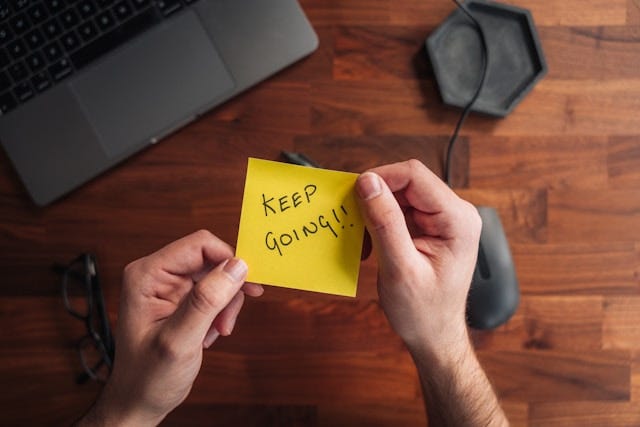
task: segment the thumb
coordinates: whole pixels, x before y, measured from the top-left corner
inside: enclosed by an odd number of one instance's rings
[[[380,261],[389,266],[403,262],[415,249],[412,239],[407,227],[404,214],[390,189],[380,176],[372,172],[366,172],[359,176],[356,182],[356,191],[358,195],[358,203],[374,246]]]
[[[187,346],[193,345],[201,347],[204,339],[214,320],[218,315],[232,300],[242,287],[248,270],[245,262],[238,258],[230,258],[209,272],[206,276],[196,283],[189,293],[185,297],[179,307],[169,320],[167,326],[167,332],[175,342],[179,342]]]

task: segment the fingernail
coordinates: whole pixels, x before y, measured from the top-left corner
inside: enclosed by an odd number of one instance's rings
[[[223,269],[234,281],[238,282],[243,281],[246,276],[248,269],[247,265],[242,259],[236,258],[231,258],[226,264]]]
[[[374,173],[370,172],[366,172],[358,177],[356,184],[356,189],[361,199],[368,200],[376,197],[382,193],[382,188],[379,176]]]
[[[220,335],[220,333],[214,328],[212,328],[207,334],[203,342],[204,349],[205,348],[209,348],[216,340]]]
[[[229,324],[224,325],[223,330],[219,332],[221,336],[227,336],[231,335],[234,329],[237,318],[234,318],[229,321]]]

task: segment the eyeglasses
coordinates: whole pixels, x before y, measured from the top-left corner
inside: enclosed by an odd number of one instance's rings
[[[76,381],[80,385],[91,379],[101,382],[105,382],[109,375],[113,364],[115,350],[115,346],[100,284],[95,257],[91,254],[84,253],[67,265],[53,265],[54,270],[61,275],[61,286],[63,302],[68,313],[85,323],[87,334],[78,341],[77,348],[84,372],[77,376]]]

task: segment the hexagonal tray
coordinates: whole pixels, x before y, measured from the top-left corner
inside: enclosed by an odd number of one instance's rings
[[[512,111],[515,107],[533,87],[547,73],[547,66],[531,14],[528,10],[512,6],[478,0],[466,1],[466,7],[483,28],[487,44],[489,61],[485,82],[479,97],[472,107],[472,111],[503,117]],[[483,64],[481,42],[478,30],[461,10],[457,9],[427,38],[426,46],[444,104],[465,108],[477,89],[480,80]]]

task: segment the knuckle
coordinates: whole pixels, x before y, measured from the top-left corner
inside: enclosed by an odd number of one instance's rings
[[[203,242],[209,241],[217,239],[215,235],[210,231],[206,229],[200,229],[192,234],[198,241]]]
[[[395,207],[384,207],[377,210],[374,220],[373,219],[374,224],[373,225],[376,230],[380,231],[390,229],[388,230],[393,230],[399,225],[401,225],[401,217],[398,211]]]
[[[136,261],[134,261],[129,263],[124,267],[123,272],[123,276],[125,280],[125,281],[135,275],[136,269]]]
[[[139,259],[129,263],[124,267],[123,274],[123,282],[125,289],[131,288],[134,284],[138,284],[143,281],[143,278],[145,274],[145,264],[144,259]]]
[[[467,216],[469,224],[470,231],[475,237],[475,235],[479,236],[482,228],[482,220],[480,215],[477,209],[469,202],[465,201],[467,208]]]
[[[192,289],[194,290],[191,292],[189,301],[193,308],[203,314],[209,314],[217,310],[221,303],[221,299],[218,293],[204,286],[202,282]]]
[[[229,253],[228,257],[233,255],[233,251],[231,247],[212,232],[206,229],[200,229],[189,236],[192,237],[194,241],[192,242],[200,246],[208,246],[215,247],[219,250],[225,250]]]
[[[140,269],[141,260],[136,260],[129,263],[124,267],[123,274],[125,277],[129,277],[134,276],[137,274]]]
[[[475,241],[479,240],[482,227],[482,220],[478,211],[477,208],[467,201],[460,198],[461,202],[461,208],[459,211],[458,223],[463,227],[461,230],[469,239]]]
[[[407,163],[408,167],[414,172],[422,172],[426,167],[422,162],[414,158],[413,158],[407,161]]]

